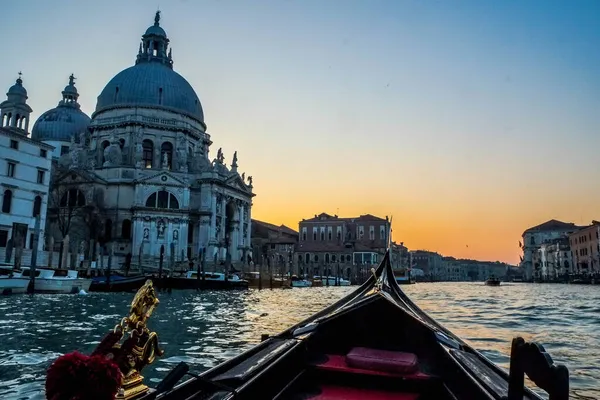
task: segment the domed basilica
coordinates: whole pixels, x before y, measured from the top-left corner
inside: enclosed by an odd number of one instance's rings
[[[54,145],[60,155],[50,191],[65,193],[60,198],[61,205],[85,206],[99,214],[103,222],[99,232],[94,232],[86,218],[80,218],[79,224],[87,224],[89,234],[76,234],[82,230],[72,229],[68,233],[71,248],[92,246],[94,235],[102,242],[114,245],[114,254],[121,257],[130,252],[137,262],[137,255],[156,260],[163,246],[165,259],[178,261],[196,257],[205,248],[207,260],[224,260],[228,254],[233,262],[250,259],[251,207],[253,194],[252,178],[239,173],[237,153],[233,153],[229,167],[220,148],[213,160],[209,159],[210,136],[207,132],[202,106],[196,93],[186,79],[173,70],[173,59],[166,32],[160,25],[160,15],[157,11],[154,24],[143,35],[134,65],[120,72],[110,80],[98,97],[95,111],[90,118],[80,110],[75,80],[72,75],[57,107],[41,115],[32,129],[32,138]],[[63,240],[58,220],[61,216],[50,205],[46,232],[53,232],[54,240]]]

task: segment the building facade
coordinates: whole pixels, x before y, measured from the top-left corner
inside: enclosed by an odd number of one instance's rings
[[[412,260],[413,267],[422,270],[424,275],[424,280],[434,280],[432,281],[446,280],[447,271],[445,263],[442,256],[435,252],[423,250],[415,250],[410,252]]]
[[[331,263],[342,262],[361,264],[372,264],[377,263],[378,257],[384,254],[387,248],[387,244],[389,228],[389,220],[368,214],[357,217],[344,218],[322,213],[310,219],[304,219],[299,222],[299,229],[300,239],[298,252],[302,255],[304,263],[317,262]]]
[[[522,243],[520,243],[523,253],[522,260],[520,266],[523,269],[526,280],[537,279],[541,279],[542,270],[542,266],[537,257],[534,264],[534,256],[539,253],[542,244],[560,238],[567,237],[572,233],[581,228],[572,223],[567,223],[553,219],[541,224],[525,230],[522,235]]]
[[[570,245],[568,237],[562,237],[557,239],[547,241],[541,245],[539,251],[534,255],[533,264],[541,266],[540,275],[542,281],[567,281],[569,274],[573,273],[573,265]]]
[[[298,232],[284,225],[277,225],[253,219],[252,222],[252,252],[255,264],[262,265],[278,265],[288,267],[285,269],[293,272],[291,273],[299,273],[296,269],[297,264],[295,256],[299,238]]]
[[[568,238],[571,254],[573,266],[572,273],[576,275],[591,276],[596,276],[600,274],[600,243],[599,239],[600,233],[600,222],[593,220],[591,225],[582,228],[570,234]]]
[[[0,262],[10,263],[14,261],[17,247],[33,249],[36,217],[40,220],[40,238],[43,238],[48,200],[48,191],[52,162],[53,146],[28,138],[28,131],[31,109],[27,104],[28,95],[20,76],[14,85],[8,90],[7,99],[0,104],[0,114],[1,118],[0,135],[0,200],[1,207],[0,218],[0,248],[4,248],[4,257]],[[43,250],[43,240],[38,240],[37,250]]]
[[[60,155],[52,189],[58,192],[49,221],[55,240],[70,241],[85,247],[94,234],[104,250],[122,256],[130,252],[149,263],[156,262],[162,252],[166,259],[179,261],[193,258],[205,251],[206,258],[236,263],[243,262],[251,252],[251,212],[253,193],[252,177],[239,172],[237,152],[233,152],[228,166],[221,148],[211,161],[208,151],[212,143],[204,118],[202,106],[196,93],[186,79],[174,71],[170,41],[160,23],[160,13],[156,12],[154,24],[148,28],[142,37],[134,65],[121,71],[110,80],[97,98],[97,105],[87,129],[82,128],[86,115],[79,112],[73,78],[63,92],[63,100],[59,106],[40,117],[34,128],[37,136],[49,142],[55,141],[63,145],[68,139],[69,151]],[[92,207],[101,217],[103,227],[69,232],[59,231],[60,214],[65,207],[80,207],[88,212]],[[56,113],[78,117],[78,123],[65,126],[63,118],[55,118]],[[79,218],[79,223],[85,222],[86,218]]]

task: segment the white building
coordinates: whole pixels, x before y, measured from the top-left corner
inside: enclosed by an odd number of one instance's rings
[[[550,220],[544,223],[525,230],[522,236],[523,241],[521,245],[523,252],[523,256],[520,267],[523,268],[527,281],[534,278],[539,279],[543,274],[541,261],[538,265],[534,265],[534,255],[539,253],[542,244],[561,238],[567,237],[571,233],[576,231],[580,228],[572,223],[567,223],[556,220]]]
[[[73,79],[63,93],[63,100],[59,106],[47,113],[51,118],[40,117],[34,128],[37,137],[50,143],[70,141],[69,152],[60,156],[53,190],[65,189],[60,202],[62,208],[71,200],[78,206],[93,206],[104,222],[100,233],[98,227],[69,232],[70,249],[86,246],[90,239],[114,244],[115,255],[130,254],[156,260],[163,247],[166,259],[180,260],[195,257],[201,249],[206,249],[207,260],[224,260],[228,254],[233,262],[246,261],[251,254],[251,232],[252,178],[238,172],[237,152],[233,153],[230,165],[225,165],[225,157],[220,148],[211,162],[208,150],[212,142],[205,123],[202,106],[193,88],[183,77],[173,70],[173,60],[167,35],[160,25],[160,15],[157,11],[154,24],[148,28],[142,38],[134,65],[116,74],[101,92],[89,126],[84,130],[79,123],[86,117],[79,109]],[[58,216],[50,215],[52,231],[56,241],[63,240],[64,233],[56,229]],[[77,123],[65,126],[63,119],[53,117],[58,113],[78,117]]]
[[[26,248],[32,248],[35,225],[35,217],[40,215],[40,238],[43,238],[48,198],[48,189],[52,160],[53,147],[29,138],[27,132],[31,110],[27,103],[27,92],[22,84],[20,76],[15,85],[9,89],[6,100],[0,104],[1,125],[0,130],[0,202],[1,206],[0,219],[0,248],[5,248],[5,258],[0,262],[9,262],[14,261],[14,253],[13,248],[19,244]],[[43,240],[38,241],[38,250],[43,250]]]

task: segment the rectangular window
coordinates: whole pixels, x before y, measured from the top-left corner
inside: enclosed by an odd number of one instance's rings
[[[18,151],[19,146],[19,142],[16,140],[11,140],[10,143],[10,148],[15,149],[17,149]]]
[[[313,241],[316,241],[317,239],[317,234],[318,230],[317,227],[313,227]]]
[[[342,229],[339,225],[336,230],[336,236],[338,240],[341,239],[342,233]]]
[[[0,230],[0,248],[5,248],[7,244],[8,240],[8,231],[6,230]]]
[[[369,229],[369,239],[371,240],[375,240],[375,233],[374,226],[370,226]]]
[[[358,239],[363,239],[364,235],[364,228],[363,226],[359,226],[358,229]]]
[[[46,158],[47,156],[47,150],[45,149],[40,149],[40,157]]]
[[[38,170],[37,175],[37,183],[42,184],[44,183],[45,173],[45,171]]]
[[[15,175],[16,164],[14,163],[8,162],[7,167],[7,176],[10,177],[14,177]]]
[[[328,234],[328,240],[332,240],[332,228],[330,225],[328,228],[327,226]]]
[[[308,228],[304,227],[302,229],[302,240],[305,241],[306,241],[307,237],[307,229]]]

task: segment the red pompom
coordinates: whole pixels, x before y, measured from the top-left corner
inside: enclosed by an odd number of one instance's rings
[[[114,362],[100,355],[90,357],[77,352],[73,352],[60,357],[48,368],[45,387],[47,400],[113,400],[122,382],[122,373]]]

